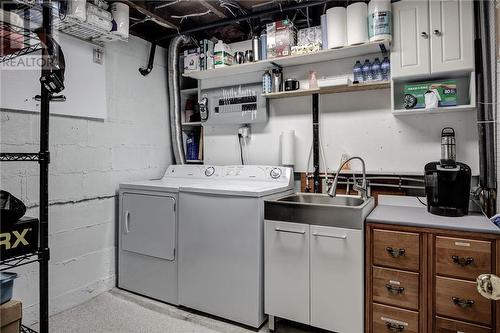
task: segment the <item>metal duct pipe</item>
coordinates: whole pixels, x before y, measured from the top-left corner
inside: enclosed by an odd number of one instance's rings
[[[494,8],[494,2],[490,1],[478,1],[474,3],[474,8],[476,31],[476,39],[475,43],[476,53],[476,81],[477,85],[476,96],[479,142],[480,164],[480,176],[481,198],[483,209],[488,216],[493,216],[496,212],[496,174],[495,151],[495,134],[496,92],[493,88],[495,86],[496,65],[494,57],[495,51],[493,45],[495,45]]]
[[[169,112],[171,136],[174,158],[176,164],[185,164],[185,157],[184,148],[182,140],[181,111],[179,73],[179,48],[185,44],[189,43],[191,39],[185,35],[179,35],[172,39],[169,46],[168,55],[168,79],[169,101]]]

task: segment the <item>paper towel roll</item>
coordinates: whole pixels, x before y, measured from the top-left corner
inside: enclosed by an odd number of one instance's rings
[[[322,14],[324,15],[321,15],[321,22],[322,40],[322,49],[328,49],[328,45],[327,28],[328,30],[327,23],[327,18],[326,14]]]
[[[113,21],[115,21],[116,25],[116,31],[113,25],[113,32],[118,35],[124,38],[128,38],[129,34],[129,8],[126,4],[118,2],[111,3],[111,12],[113,17]]]
[[[347,45],[355,45],[364,43],[368,41],[368,30],[367,19],[368,11],[367,4],[363,2],[357,2],[348,6],[346,11],[347,19]]]
[[[337,48],[345,46],[347,38],[346,31],[346,9],[343,7],[334,7],[326,10],[327,20],[327,32],[328,48]]]
[[[286,130],[281,133],[281,164],[285,166],[293,166],[295,163],[295,130]]]

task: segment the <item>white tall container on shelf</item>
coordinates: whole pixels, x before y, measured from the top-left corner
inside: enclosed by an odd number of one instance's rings
[[[286,130],[281,132],[281,164],[285,166],[295,166],[295,130]]]
[[[335,48],[344,47],[347,41],[346,24],[346,9],[343,7],[334,7],[326,10],[327,22],[327,30],[328,48]]]
[[[392,21],[391,0],[371,0],[368,5],[368,27],[369,41],[392,40]]]
[[[347,18],[347,45],[355,45],[362,44],[368,42],[368,23],[367,25],[368,8],[367,4],[363,2],[357,2],[348,6],[346,10]]]

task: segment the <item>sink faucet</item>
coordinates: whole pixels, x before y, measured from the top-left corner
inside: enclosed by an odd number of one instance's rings
[[[332,184],[328,191],[328,195],[331,197],[336,197],[336,191],[340,172],[347,163],[352,160],[357,159],[361,162],[362,166],[362,183],[360,187],[358,184],[354,175],[354,182],[353,189],[358,192],[363,199],[367,199],[368,195],[368,192],[366,178],[366,169],[364,160],[360,157],[355,156],[348,159],[341,164],[338,169],[336,173]]]

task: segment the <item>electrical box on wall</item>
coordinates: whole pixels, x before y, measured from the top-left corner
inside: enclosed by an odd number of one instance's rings
[[[248,84],[208,89],[201,91],[200,108],[200,112],[203,124],[208,125],[252,124],[253,123],[265,123],[268,118],[267,105],[266,100],[262,95],[262,88],[260,83]]]

